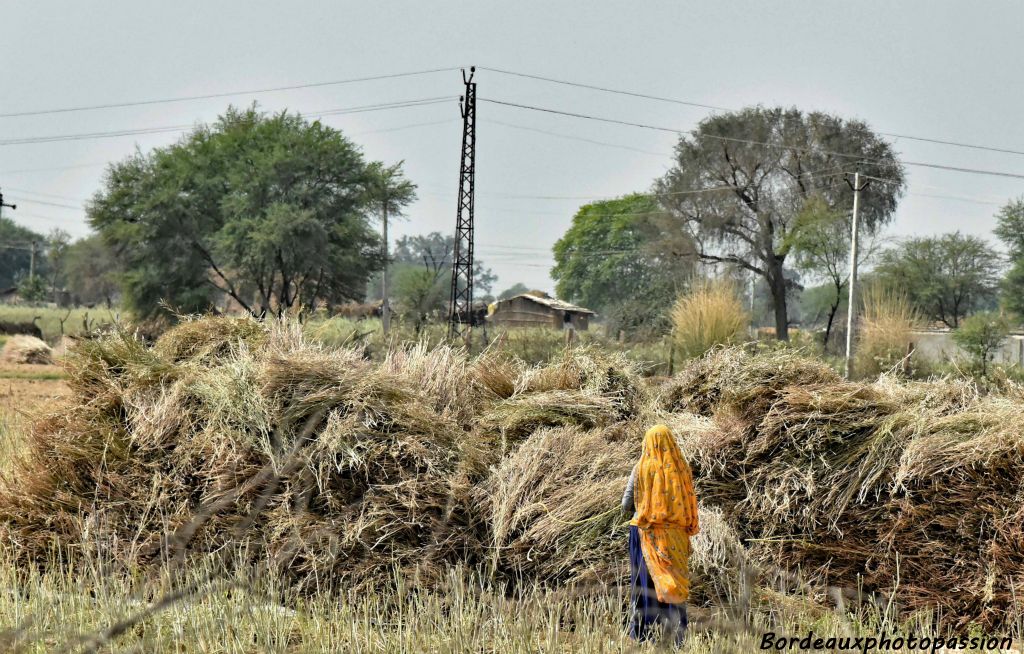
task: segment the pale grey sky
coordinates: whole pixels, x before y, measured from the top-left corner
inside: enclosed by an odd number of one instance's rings
[[[733,108],[751,104],[790,105],[863,119],[879,131],[1024,150],[1024,3],[1018,1],[956,2],[939,1],[635,2],[577,1],[373,2],[23,1],[6,0],[0,4],[0,114],[272,87],[473,64]],[[516,282],[550,290],[550,246],[564,232],[581,200],[645,190],[669,165],[674,135],[480,103],[478,137],[477,253],[499,276],[496,292]],[[413,77],[225,98],[0,119],[0,140],[181,125],[210,121],[228,105],[258,101],[265,110],[296,109],[307,113],[386,102],[460,94],[458,71]],[[176,140],[178,132],[163,133],[0,146],[0,188],[20,209],[8,216],[43,232],[59,226],[80,237],[88,232],[80,204],[98,188],[104,163]],[[397,234],[453,231],[460,131],[456,102],[323,118],[361,144],[368,159],[406,162],[407,174],[420,186],[420,199],[397,226]],[[909,167],[909,189],[890,231],[893,237],[958,230],[989,237],[999,204],[1024,193],[1024,180]],[[477,74],[479,96],[683,129],[693,128],[707,110],[566,87],[484,71]],[[904,159],[1024,174],[1024,156],[893,139]],[[615,148],[563,136],[627,146]]]

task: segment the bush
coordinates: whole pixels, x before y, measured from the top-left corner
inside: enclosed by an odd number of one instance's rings
[[[742,339],[751,319],[738,299],[734,285],[726,281],[710,281],[698,285],[678,299],[671,312],[676,343],[684,357],[700,357],[716,345],[737,343]]]
[[[1009,323],[1007,319],[996,312],[987,311],[977,313],[963,320],[960,326],[953,334],[953,338],[957,345],[969,355],[973,366],[983,377],[987,375],[989,362],[993,359],[995,354],[1009,334]]]

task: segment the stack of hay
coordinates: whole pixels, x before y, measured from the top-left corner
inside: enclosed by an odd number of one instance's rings
[[[440,562],[466,548],[468,488],[487,468],[467,421],[475,412],[467,363],[448,348],[406,351],[374,366],[352,350],[327,351],[304,342],[296,329],[280,326],[268,329],[250,320],[203,319],[170,330],[150,349],[127,333],[82,343],[68,360],[69,381],[77,403],[35,424],[27,455],[0,488],[0,528],[22,557],[44,563],[54,552],[90,548],[103,560],[142,565],[179,552],[213,552],[225,546],[244,543],[252,556],[270,561],[299,585],[366,580],[395,566],[432,574]],[[471,397],[455,393],[469,387]]]
[[[750,542],[760,562],[793,570],[799,568],[833,585],[891,592],[908,608],[939,607],[951,622],[977,621],[990,627],[1011,620],[1016,595],[1024,585],[1024,433],[1024,404],[1001,397],[982,397],[970,383],[955,381],[900,383],[885,379],[869,384],[845,383],[819,362],[786,353],[750,354],[736,348],[714,352],[688,369],[663,395],[665,410],[690,410],[715,419],[721,433],[693,444],[692,459],[702,501],[721,507],[727,520]]]
[[[53,351],[45,342],[33,336],[19,334],[9,337],[3,348],[2,357],[5,362],[19,364],[53,364]]]
[[[472,360],[449,347],[398,349],[377,365],[354,349],[328,349],[305,342],[295,327],[226,319],[204,319],[179,325],[150,347],[126,333],[80,342],[66,360],[75,402],[35,424],[26,453],[0,483],[0,543],[11,543],[22,560],[45,564],[57,553],[86,551],[130,568],[185,551],[197,555],[230,552],[269,564],[299,589],[378,582],[396,568],[428,585],[447,564],[479,566],[511,584],[621,583],[626,577],[626,531],[618,501],[647,426],[668,423],[695,470],[703,530],[694,540],[695,601],[742,591],[748,554],[764,569],[799,569],[833,585],[889,592],[899,571],[897,597],[907,608],[942,607],[948,620],[1004,625],[1024,580],[1024,408],[1019,399],[980,396],[970,384],[954,382],[847,384],[824,364],[785,351],[757,354],[726,348],[693,363],[654,398],[632,367],[616,356],[578,347],[546,366],[532,367],[496,351]]]

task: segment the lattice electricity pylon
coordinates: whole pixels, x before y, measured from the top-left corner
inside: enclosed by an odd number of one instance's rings
[[[468,77],[463,69],[465,94],[460,100],[460,108],[463,120],[462,153],[460,169],[457,216],[454,245],[449,312],[449,322],[448,335],[449,339],[463,338],[468,348],[473,320],[474,217],[476,94],[476,83],[472,81],[476,67],[471,67]]]

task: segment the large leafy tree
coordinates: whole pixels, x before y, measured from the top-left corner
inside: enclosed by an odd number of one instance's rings
[[[921,237],[908,239],[897,247],[881,252],[874,275],[886,286],[905,290],[912,303],[933,321],[941,322],[951,328],[957,328],[965,317],[979,310],[990,308],[995,304],[999,280],[1000,262],[998,253],[981,238],[955,233],[934,237]]]
[[[357,147],[336,130],[293,114],[266,115],[253,108],[246,110],[229,109],[214,125],[200,126],[174,145],[129,158],[109,168],[103,188],[88,207],[89,221],[121,259],[124,298],[128,308],[145,317],[159,313],[163,304],[183,313],[208,310],[223,293],[253,315],[282,314],[293,307],[313,307],[318,301],[337,302],[362,298],[368,276],[381,265],[380,240],[368,221],[368,169]]]
[[[799,244],[790,237],[798,216],[810,197],[821,198],[830,211],[849,213],[853,195],[843,176],[857,172],[876,179],[861,195],[859,221],[867,231],[890,221],[904,187],[904,171],[890,145],[874,134],[865,123],[816,112],[806,113],[793,109],[755,107],[705,118],[693,133],[681,137],[676,147],[674,165],[654,186],[667,213],[662,222],[664,248],[687,253],[705,262],[733,264],[763,277],[771,292],[778,339],[788,339],[787,280],[783,269]]]
[[[41,255],[45,241],[44,236],[30,229],[16,223],[12,219],[4,217],[0,219],[0,277],[0,290],[13,287],[29,274],[32,243],[36,244],[36,260],[37,272],[41,272],[45,264],[45,259]]]
[[[119,294],[118,274],[120,270],[118,259],[110,247],[105,244],[99,235],[94,234],[74,242],[68,247],[66,255],[66,276],[69,289],[78,301],[87,305],[105,304],[108,308],[112,307]]]
[[[615,327],[633,328],[652,327],[665,322],[668,311],[692,269],[692,262],[685,257],[659,249],[656,244],[657,232],[652,223],[652,217],[661,211],[655,198],[647,195],[635,194],[616,199],[591,203],[581,207],[573,218],[571,226],[554,246],[555,265],[551,272],[558,296],[595,310],[610,318]]]
[[[851,244],[851,215],[831,207],[824,198],[815,196],[808,199],[798,214],[790,231],[788,245],[792,253],[796,269],[822,285],[807,297],[814,304],[824,303],[825,327],[823,338],[824,348],[828,347],[837,314],[847,301],[850,272],[849,260]],[[858,250],[858,264],[863,266],[877,251],[876,229],[880,226],[876,223],[860,231],[859,237],[861,241]]]
[[[1020,197],[1007,203],[997,215],[997,227],[995,231],[997,237],[1007,246],[1010,266],[1002,282],[1002,298],[1004,306],[1020,316],[1024,316],[1024,197]]]
[[[430,271],[437,292],[423,293],[422,298],[436,298],[425,311],[425,313],[443,308],[448,300],[450,293],[451,272],[454,247],[454,237],[438,232],[432,232],[427,234],[404,236],[398,239],[389,264],[392,275],[405,274],[408,282],[409,274],[400,271],[410,268],[422,268]],[[476,299],[483,299],[489,296],[497,277],[478,257],[474,259],[474,295]],[[371,299],[380,299],[380,278],[378,274],[372,281],[367,295]],[[396,282],[396,299],[406,308],[411,305],[403,295]],[[416,278],[418,286],[423,286],[426,275],[420,272]],[[411,287],[407,283],[402,287],[407,289]],[[418,306],[423,306],[425,302],[419,302]]]

